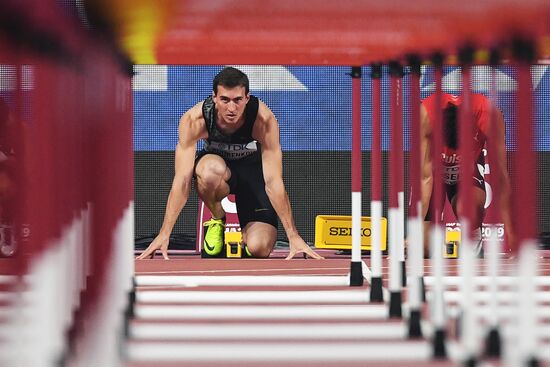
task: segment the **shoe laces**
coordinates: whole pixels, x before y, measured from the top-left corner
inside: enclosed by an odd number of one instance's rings
[[[223,220],[224,219],[211,219],[203,223],[204,227],[205,226],[219,225],[224,226],[225,224]]]

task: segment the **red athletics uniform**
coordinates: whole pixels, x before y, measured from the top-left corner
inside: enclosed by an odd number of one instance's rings
[[[474,138],[474,157],[478,157],[473,168],[473,175],[474,185],[481,188],[485,191],[485,184],[483,176],[484,164],[484,155],[482,151],[485,145],[489,130],[491,104],[486,96],[479,94],[471,94],[472,112],[476,126]],[[445,190],[449,199],[452,199],[457,193],[459,177],[459,169],[461,158],[456,148],[449,147],[444,138],[443,146],[443,150],[441,154],[444,174]],[[423,100],[422,104],[426,109],[430,123],[432,127],[436,122],[436,94],[432,95]],[[442,111],[450,104],[460,108],[463,101],[462,96],[454,96],[446,93],[442,93],[441,98],[441,106],[439,107]],[[432,203],[430,199],[430,207],[426,216],[426,220],[430,219],[432,210]],[[456,131],[457,136],[460,132]],[[458,128],[458,120],[456,125]]]

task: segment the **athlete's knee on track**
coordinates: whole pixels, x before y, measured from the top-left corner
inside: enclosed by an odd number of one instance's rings
[[[258,258],[265,258],[269,257],[274,246],[274,242],[270,239],[264,237],[258,236],[247,236],[246,243],[248,249],[252,256]]]

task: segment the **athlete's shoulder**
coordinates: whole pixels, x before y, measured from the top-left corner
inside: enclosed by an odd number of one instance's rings
[[[430,94],[430,95],[422,99],[421,102],[423,104],[428,104],[432,102],[430,101],[433,101],[435,97],[435,92],[434,94]]]
[[[487,135],[490,124],[492,105],[491,100],[484,95],[479,93],[473,93],[472,96],[472,111],[476,119],[477,124],[480,130],[483,134]]]
[[[484,95],[483,94],[475,93],[476,94],[472,94],[472,109],[475,115],[479,117],[489,113],[491,110],[493,105],[490,99]]]
[[[441,106],[443,107],[447,105],[449,103],[455,104],[459,104],[460,102],[460,97],[447,93],[443,92],[440,97],[441,101]],[[426,106],[431,106],[429,107],[435,106],[435,104],[438,98],[437,93],[433,93],[421,101]]]
[[[274,116],[273,112],[271,110],[261,99],[257,98],[258,104],[258,111],[256,121],[266,121],[271,120]]]
[[[431,115],[435,109],[436,95],[434,92],[433,94],[432,94],[425,98],[421,101],[421,104],[425,109],[429,116],[430,115]]]
[[[489,98],[482,94],[478,93],[474,93],[473,95],[472,93],[472,102],[474,106],[488,107],[491,106],[491,102]]]
[[[198,140],[207,136],[205,120],[203,116],[202,108],[203,100],[192,107],[184,113],[180,120],[179,127],[179,131],[180,137],[185,136],[192,140]]]
[[[200,101],[188,110],[186,111],[182,117],[181,122],[193,123],[199,121],[204,121],[203,110],[202,108],[203,106],[204,101]]]
[[[277,121],[273,113],[269,107],[262,101],[258,99],[258,111],[256,119],[253,128],[252,133],[252,137],[257,140],[261,143],[265,141],[266,136],[270,135],[279,130]]]

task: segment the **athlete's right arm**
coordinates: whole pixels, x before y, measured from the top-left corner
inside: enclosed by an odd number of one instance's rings
[[[192,108],[184,114],[180,120],[179,127],[179,140],[175,152],[175,173],[170,192],[168,198],[163,223],[158,235],[149,246],[137,259],[153,258],[156,251],[160,249],[164,258],[168,259],[167,251],[171,232],[181,211],[187,202],[192,184],[196,146],[197,141],[205,136],[206,132],[201,110],[202,103]]]

